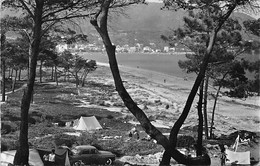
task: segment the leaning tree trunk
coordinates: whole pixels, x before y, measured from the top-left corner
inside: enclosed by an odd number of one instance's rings
[[[203,145],[202,147],[203,135],[203,115],[202,111],[203,99],[203,87],[204,81],[202,81],[200,87],[199,95],[198,108],[197,106],[198,114],[199,121],[198,130],[198,135],[196,147],[196,152],[197,156],[201,156],[202,155],[202,151]]]
[[[14,165],[28,165],[29,154],[28,133],[28,113],[29,111],[31,98],[32,96],[36,73],[37,57],[39,53],[39,47],[41,39],[42,14],[43,6],[44,5],[43,1],[37,1],[34,14],[34,21],[33,34],[32,51],[32,55],[30,63],[30,76],[28,81],[27,86],[24,90],[24,92],[21,103],[21,115],[20,132],[19,137],[18,146],[14,159]]]
[[[187,117],[197,91],[199,86],[205,75],[205,74],[210,56],[216,39],[217,34],[222,26],[229,17],[236,7],[237,3],[234,4],[229,6],[226,13],[223,16],[219,21],[218,23],[212,32],[210,36],[209,43],[206,50],[205,56],[204,56],[202,64],[201,64],[199,73],[195,81],[187,100],[184,109],[182,113],[178,119],[175,123],[171,131],[169,140],[170,142],[170,147],[168,147],[165,151],[165,153],[172,153],[172,157],[181,164],[194,165],[210,164],[210,157],[205,152],[205,155],[201,156],[203,159],[203,163],[201,163],[201,160],[191,161],[193,160],[186,160],[186,161],[180,158],[175,154],[174,153],[175,147],[176,149],[177,137],[178,133],[182,125]],[[175,157],[173,156],[176,155]]]
[[[209,80],[209,76],[206,72],[205,79],[205,84],[204,99],[204,105],[203,109],[204,115],[204,120],[205,136],[207,140],[209,135],[208,132],[208,127],[207,112],[207,100],[208,88]]]
[[[206,153],[204,155],[197,157],[192,157],[184,155],[176,149],[177,135],[188,114],[199,86],[205,74],[208,63],[209,58],[218,32],[225,21],[230,15],[234,9],[235,9],[236,5],[231,6],[228,11],[220,21],[216,28],[214,30],[210,38],[210,41],[202,64],[197,78],[196,79],[185,106],[183,111],[181,115],[172,128],[169,140],[156,128],[152,125],[147,117],[144,113],[131,98],[128,93],[124,87],[119,71],[115,54],[115,47],[112,43],[109,37],[107,29],[107,19],[109,6],[112,0],[104,0],[99,10],[96,14],[90,21],[92,25],[96,28],[102,39],[105,46],[109,61],[110,68],[114,79],[116,89],[118,92],[125,105],[129,110],[137,119],[148,135],[149,134],[153,139],[157,140],[157,143],[161,145],[165,148],[164,156],[170,156],[174,158],[178,163],[189,165],[208,165],[211,163],[210,158]],[[170,160],[166,161],[168,162],[162,163],[169,165]],[[99,26],[97,20],[100,15],[100,19]]]
[[[108,11],[111,0],[105,0],[102,5],[99,12],[91,19],[91,23],[96,29],[102,38],[103,42],[105,46],[109,61],[110,68],[112,73],[117,91],[123,101],[125,105],[129,110],[137,119],[141,124],[144,129],[153,139],[157,140],[157,143],[162,145],[165,149],[165,155],[173,157],[177,162],[185,164],[202,165],[206,165],[210,164],[210,158],[206,153],[205,155],[193,158],[193,157],[186,156],[181,153],[176,149],[177,135],[179,130],[187,116],[199,86],[204,76],[207,66],[209,57],[212,50],[213,45],[215,41],[216,35],[219,29],[214,32],[211,38],[209,47],[208,47],[206,55],[199,74],[192,89],[183,112],[182,114],[175,124],[171,133],[171,139],[169,140],[156,128],[152,125],[147,117],[144,113],[136,104],[129,95],[124,87],[119,71],[115,54],[115,46],[112,44],[108,34],[107,27],[107,19]],[[100,21],[100,25],[98,25],[97,19],[100,14]],[[169,160],[162,164],[169,164]]]

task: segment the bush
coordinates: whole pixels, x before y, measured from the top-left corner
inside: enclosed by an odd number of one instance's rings
[[[17,141],[12,139],[2,139],[1,142],[1,151],[13,150],[17,148]]]
[[[192,136],[182,135],[184,136],[179,136],[177,140],[177,147],[190,147],[196,143],[193,137]]]
[[[49,115],[46,115],[45,119],[48,120],[53,120],[54,119],[53,116]]]
[[[58,146],[65,145],[69,147],[73,147],[72,146],[76,141],[76,136],[72,136],[64,134],[58,134],[60,135],[56,135],[54,139],[55,139],[55,144]]]
[[[60,121],[59,123],[58,121],[58,126],[61,127],[65,127],[66,126],[66,122]]]
[[[107,117],[108,119],[112,119],[115,118],[111,115],[108,115]]]
[[[1,124],[1,134],[8,134],[8,133],[16,131],[18,129],[18,125],[10,121],[2,121]]]
[[[34,117],[29,117],[28,119],[28,123],[35,124],[36,123],[36,119],[32,118]]]

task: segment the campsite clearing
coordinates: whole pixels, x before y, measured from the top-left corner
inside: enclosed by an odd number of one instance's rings
[[[110,71],[105,67],[99,66],[97,70],[89,75],[87,80],[86,87],[80,87],[81,95],[77,95],[77,90],[73,83],[61,82],[56,86],[54,82],[47,82],[41,83],[37,82],[35,86],[34,101],[31,105],[29,115],[29,143],[31,148],[46,149],[54,148],[53,142],[57,145],[66,145],[71,146],[76,143],[83,145],[89,144],[94,145],[99,149],[113,152],[118,157],[140,155],[134,158],[139,160],[142,156],[158,154],[162,152],[163,148],[152,141],[133,138],[129,138],[129,131],[134,127],[142,133],[143,130],[138,123],[133,124],[127,122],[136,122],[136,120],[128,111],[117,94],[114,86]],[[134,76],[131,74],[122,72],[125,86],[134,99],[145,112],[153,123],[158,123],[159,130],[166,135],[170,132],[169,128],[176,120],[179,116],[185,103],[187,94],[189,91],[186,86],[182,89],[180,84],[166,85],[153,82],[141,76]],[[259,108],[257,105],[249,104],[245,104],[241,101],[231,102],[225,99],[220,101],[216,116],[215,127],[214,133],[218,139],[212,140],[204,141],[204,145],[208,150],[212,160],[212,165],[216,166],[220,163],[218,156],[220,152],[216,145],[223,143],[229,146],[233,144],[237,136],[237,131],[243,130],[249,133],[253,133],[249,145],[242,145],[243,151],[247,150],[252,151],[256,160],[259,159],[259,144],[260,140],[258,127],[252,129],[252,126],[259,126],[260,121],[258,117],[254,116]],[[1,120],[2,127],[1,150],[10,150],[15,149],[18,138],[20,113],[20,102],[23,91],[18,91],[8,95],[8,101],[1,105]],[[90,117],[95,116],[102,129],[91,132],[73,129],[65,126],[66,122],[70,122],[81,117]],[[194,105],[180,132],[180,135],[188,135],[196,139],[197,130],[197,113]],[[166,84],[170,84],[175,81],[169,79]],[[242,110],[247,110],[247,113],[238,114]],[[65,133],[77,133],[77,135],[69,135]],[[186,146],[184,141],[181,146]],[[181,83],[185,85],[185,80]],[[233,113],[234,109],[237,112]]]

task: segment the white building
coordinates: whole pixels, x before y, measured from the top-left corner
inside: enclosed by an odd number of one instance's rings
[[[129,53],[133,53],[137,51],[137,48],[135,47],[129,47]]]
[[[163,52],[164,51],[165,52],[169,52],[169,47],[168,46],[164,46]]]
[[[143,48],[143,52],[153,52],[153,50],[148,46],[146,46]]]

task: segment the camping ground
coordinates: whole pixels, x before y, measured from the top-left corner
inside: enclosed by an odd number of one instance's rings
[[[133,158],[128,157],[129,162],[135,162],[141,164],[150,164],[142,162],[139,156],[159,153],[163,151],[162,147],[151,140],[138,140],[135,138],[129,138],[129,132],[134,126],[140,131],[143,131],[135,119],[124,106],[115,89],[111,74],[107,67],[99,66],[96,70],[88,75],[85,87],[80,87],[80,96],[74,84],[70,82],[60,82],[58,86],[53,82],[48,79],[47,75],[42,83],[36,82],[33,101],[30,108],[29,115],[29,143],[31,148],[52,148],[56,145],[64,145],[71,146],[76,143],[79,144],[90,144],[96,146],[97,148],[110,151],[116,154],[119,159],[125,156],[136,156]],[[136,75],[130,74],[129,69],[125,68],[121,73],[126,87],[130,94],[147,115],[161,131],[166,134],[170,132],[170,127],[179,116],[184,105],[192,81],[188,82],[184,80],[174,78],[167,80],[167,85],[158,82],[160,75],[153,81],[147,79],[139,69]],[[259,105],[248,103],[244,104],[239,100],[223,98],[220,102],[220,107],[216,116],[214,132],[217,138],[213,140],[205,140],[204,145],[208,150],[212,160],[212,165],[219,165],[219,160],[218,156],[220,152],[218,145],[222,143],[229,146],[233,144],[237,136],[237,132],[246,133],[252,138],[249,143],[241,145],[239,149],[240,151],[250,150],[256,160],[259,159]],[[8,98],[7,102],[1,104],[1,151],[15,149],[19,134],[20,106],[23,91],[21,86],[21,90],[8,94]],[[103,129],[92,132],[80,131],[75,131],[73,128],[65,127],[65,123],[81,117],[82,116],[95,116],[101,125]],[[179,135],[191,136],[178,142],[179,147],[185,146],[193,141],[189,138],[193,137],[196,138],[197,115],[196,110],[194,105]],[[248,112],[235,113],[236,115],[231,111],[236,111],[243,110]],[[19,84],[23,85],[24,81]],[[80,137],[76,135],[80,133]]]

